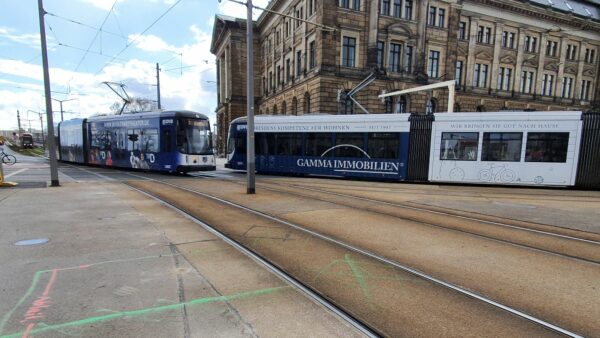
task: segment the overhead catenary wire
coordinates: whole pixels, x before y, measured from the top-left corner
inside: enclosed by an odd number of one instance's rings
[[[77,72],[79,68],[85,59],[89,51],[96,40],[98,36],[102,31],[102,29],[104,25],[108,19],[114,8],[118,0],[115,0],[103,21],[100,27],[97,31],[94,37],[88,46],[85,52],[80,60],[74,70],[74,72]]]
[[[126,40],[128,38],[123,34],[115,33],[104,29],[101,27],[97,27],[87,24],[81,22],[73,19],[67,18],[57,14],[50,12],[46,12],[47,15],[61,19],[90,29],[100,31],[104,33],[108,34],[122,38]]]
[[[127,45],[116,54],[99,69],[94,75],[98,75],[107,66],[126,50],[132,45],[159,21],[181,2],[181,0],[177,0],[176,2],[172,4],[169,8],[158,17],[154,21],[132,40],[126,44]]]

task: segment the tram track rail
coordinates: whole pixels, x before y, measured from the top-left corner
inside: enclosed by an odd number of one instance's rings
[[[169,207],[200,226],[233,247],[246,256],[257,262],[295,288],[303,293],[308,297],[324,307],[364,335],[373,338],[381,336],[376,331],[355,318],[344,310],[320,295],[309,287],[299,281],[294,277],[270,262],[259,254],[249,249],[231,237],[218,230],[218,228],[205,222],[198,217],[186,211],[175,204],[125,182],[128,187]]]
[[[600,241],[531,228],[462,215],[404,204],[334,192],[326,190],[308,187],[296,184],[288,184],[284,186],[278,183],[268,182],[270,183],[260,182],[263,188],[300,197],[317,199],[322,201],[341,205],[396,218],[421,223],[425,225],[433,226],[447,229],[527,248],[596,264],[600,264]],[[432,214],[438,216],[451,217],[466,222],[474,222],[472,226],[465,226],[434,221],[429,218],[416,215],[406,215],[393,210],[383,210],[372,207],[366,207],[352,203],[346,203],[317,196],[299,193],[298,189],[344,198],[367,202],[396,208],[400,208],[418,212]],[[478,223],[492,227],[499,227],[509,229],[500,233],[492,229],[476,229]],[[551,243],[539,243],[543,237],[552,238]],[[528,233],[534,236],[523,237],[521,233]],[[291,191],[285,187],[293,187],[295,191]]]
[[[427,274],[411,267],[348,243],[312,230],[305,227],[252,208],[200,191],[162,180],[153,179],[149,179],[151,181],[214,201],[225,206],[240,210],[288,227],[315,237],[332,244],[343,248],[364,256],[427,281],[448,290],[485,304],[522,319],[561,335],[572,337],[582,337],[576,333],[506,305],[500,303],[474,292]],[[184,213],[189,213],[181,208],[156,196],[150,195],[152,198],[158,199]],[[204,222],[199,218],[192,215],[191,217],[200,222]],[[139,191],[139,187],[132,186]],[[148,180],[146,176],[142,178]],[[239,245],[244,246],[234,240]],[[143,190],[144,193],[149,194]]]

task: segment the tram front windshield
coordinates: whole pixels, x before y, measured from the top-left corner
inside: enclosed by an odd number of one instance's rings
[[[186,154],[211,154],[210,133],[210,126],[208,120],[185,118],[178,119],[177,134],[177,147],[180,152]]]

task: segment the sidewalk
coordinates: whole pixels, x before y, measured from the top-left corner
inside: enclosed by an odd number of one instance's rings
[[[96,182],[92,183],[64,183],[58,188],[13,189],[0,190],[0,257],[0,337],[18,337],[39,334],[49,337],[83,336],[90,337],[141,337],[336,336],[357,336],[351,328],[248,258],[202,229],[195,223],[155,201],[119,183]],[[17,246],[16,241],[47,238],[46,244]]]

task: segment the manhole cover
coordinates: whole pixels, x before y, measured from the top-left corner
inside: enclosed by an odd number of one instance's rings
[[[44,244],[48,242],[50,240],[46,238],[39,238],[37,239],[31,239],[18,241],[15,243],[14,244],[18,246],[24,246],[35,245]]]

